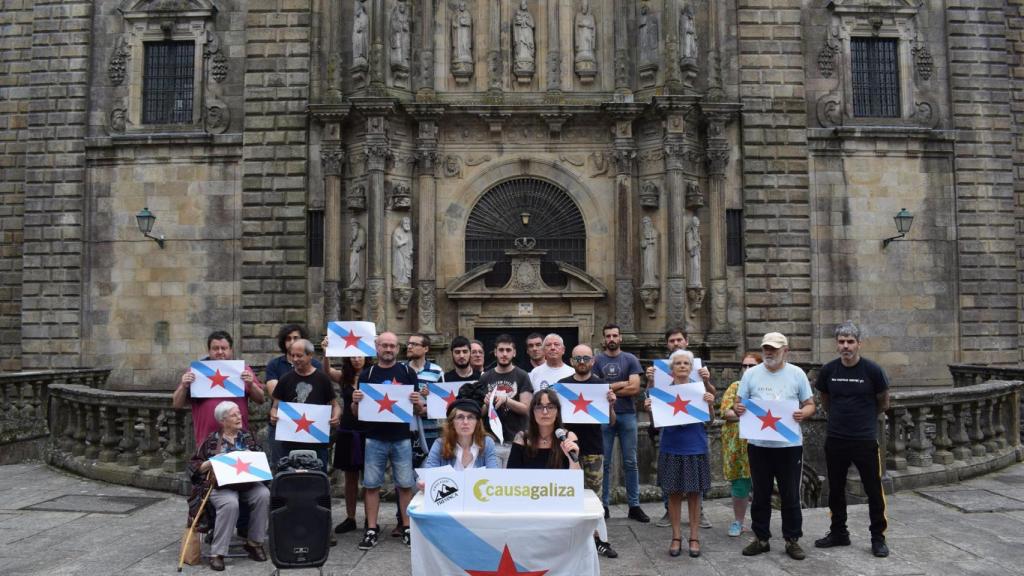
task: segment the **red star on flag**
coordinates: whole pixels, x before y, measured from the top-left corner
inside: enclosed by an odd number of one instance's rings
[[[456,397],[453,391],[450,391],[448,396],[444,398],[448,406],[451,406],[452,403],[456,401]]]
[[[244,472],[249,473],[250,464],[245,462],[239,456],[233,465],[238,475]]]
[[[549,570],[529,571],[519,572],[511,555],[508,547],[506,543],[499,564],[496,570],[492,571],[476,570],[465,570],[469,576],[544,576]]]
[[[214,375],[210,376],[209,378],[211,382],[211,388],[218,386],[224,388],[224,382],[228,380],[228,376],[224,375],[220,373],[219,369],[217,369]]]
[[[674,401],[668,404],[673,408],[673,416],[678,413],[681,412],[687,413],[686,412],[687,407],[690,402],[689,400],[683,400],[680,395],[677,394]]]
[[[769,428],[777,431],[776,424],[782,419],[777,417],[773,416],[770,410],[763,416],[757,416],[762,422],[762,430]]]
[[[574,414],[583,411],[581,412],[587,413],[589,405],[593,402],[584,398],[581,392],[575,400],[569,400],[574,406]]]
[[[303,413],[300,418],[300,419],[295,421],[296,427],[295,432],[304,431],[310,434],[310,426],[316,421],[311,420],[306,417],[305,413]]]
[[[357,347],[360,341],[360,337],[353,331],[348,334],[348,335],[343,337],[346,347]]]
[[[379,408],[378,413],[385,411],[393,412],[393,406],[399,402],[390,399],[386,393],[382,399],[377,401],[379,404]]]

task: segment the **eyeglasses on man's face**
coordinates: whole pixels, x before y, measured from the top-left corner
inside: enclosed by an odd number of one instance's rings
[[[407,347],[421,347],[425,345],[421,342],[418,342],[410,341],[407,343]]]
[[[534,411],[541,413],[547,413],[557,411],[558,406],[554,404],[539,404],[534,406]]]

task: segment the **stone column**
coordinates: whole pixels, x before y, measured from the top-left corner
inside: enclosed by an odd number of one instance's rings
[[[489,44],[487,53],[488,71],[488,89],[489,97],[493,99],[501,99],[504,69],[502,61],[501,47],[507,44],[503,43],[502,16],[502,7],[504,3],[499,0],[491,2],[487,10],[488,20],[488,34]]]
[[[668,251],[666,311],[668,326],[686,328],[686,302],[685,293],[686,261],[685,236],[688,217],[686,210],[686,189],[683,172],[685,157],[687,152],[682,134],[670,131],[666,136],[664,142],[668,227],[668,237],[667,241]],[[672,119],[669,124],[676,120]]]
[[[736,339],[732,328],[728,322],[727,264],[726,260],[727,240],[725,198],[725,185],[726,171],[729,162],[730,148],[725,132],[726,125],[731,120],[733,113],[729,108],[721,105],[705,105],[704,110],[707,123],[707,132],[706,154],[707,158],[709,225],[710,253],[711,325],[708,337],[710,343],[725,345],[735,344]]]
[[[549,94],[549,98],[559,99],[561,90],[561,72],[560,31],[560,19],[559,1],[548,2],[547,8],[548,30],[546,64],[546,88]],[[570,14],[569,19],[572,23],[572,15]]]
[[[386,0],[372,0],[372,8],[369,13],[370,21],[371,36],[369,71],[370,75],[369,94],[375,96],[384,96],[386,92],[386,73],[387,61],[385,49],[385,44],[387,37],[387,28],[388,18]]]
[[[386,115],[390,108],[387,110],[376,108],[364,110],[366,118],[366,141],[367,195],[367,300],[366,319],[375,322],[379,328],[387,326],[387,301],[385,287],[386,264],[388,259],[386,248],[386,239],[390,233],[387,227],[385,208],[385,171],[392,155],[386,133]]]
[[[630,49],[631,39],[634,35],[631,28],[634,24],[634,19],[630,17],[634,0],[614,0],[614,65],[615,91],[617,95],[628,95],[632,93],[630,82],[630,70],[631,66]]]
[[[418,117],[418,134],[416,143],[418,202],[417,210],[418,214],[417,267],[417,325],[419,331],[429,334],[436,334],[436,264],[435,260],[436,240],[435,226],[437,209],[436,202],[436,172],[438,157],[438,145],[437,140],[439,115]]]
[[[324,253],[324,314],[326,321],[341,319],[342,269],[343,252],[342,247],[342,176],[345,159],[345,154],[339,142],[325,142],[321,150],[321,159],[325,196],[324,219],[325,244]]]
[[[616,271],[615,300],[615,320],[621,327],[623,333],[635,333],[633,270],[636,257],[634,246],[632,198],[634,161],[637,155],[632,132],[632,116],[619,116],[615,122],[614,157],[616,174],[615,195],[615,213],[617,217],[614,236]]]
[[[416,82],[417,93],[426,96],[433,94],[435,90],[434,57],[434,41],[435,19],[441,5],[433,0],[421,0],[420,4],[421,16],[421,45],[418,55],[418,74],[412,74]],[[447,27],[441,27],[447,31]]]

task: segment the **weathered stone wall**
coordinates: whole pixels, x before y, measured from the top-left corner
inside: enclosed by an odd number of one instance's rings
[[[1024,339],[1024,275],[1024,0],[1008,0],[1005,9],[1007,21],[1007,36],[1012,98],[1011,104],[1014,145],[1014,183],[1016,214],[1016,250],[1018,301],[1018,362],[1024,361],[1024,347],[1020,346]]]
[[[4,10],[0,12],[0,371],[18,370],[21,366],[21,330],[22,238],[24,199],[25,155],[31,90],[29,84],[30,76],[33,21],[33,2],[29,0],[12,0],[4,3]]]
[[[953,123],[958,132],[956,163],[957,216],[960,259],[960,280],[961,361],[967,363],[1002,363],[1018,361],[1018,288],[1013,167],[1013,133],[1011,109],[1012,87],[1009,74],[1007,48],[1007,28],[1003,0],[950,0],[947,4],[947,29]]]

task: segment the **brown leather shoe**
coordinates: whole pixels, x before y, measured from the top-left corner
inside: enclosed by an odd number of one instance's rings
[[[215,571],[225,571],[225,566],[224,561],[222,556],[212,556],[209,561],[211,569]]]
[[[261,544],[251,544],[247,542],[247,543],[243,545],[243,549],[247,552],[250,559],[259,562],[264,562],[268,559]]]

